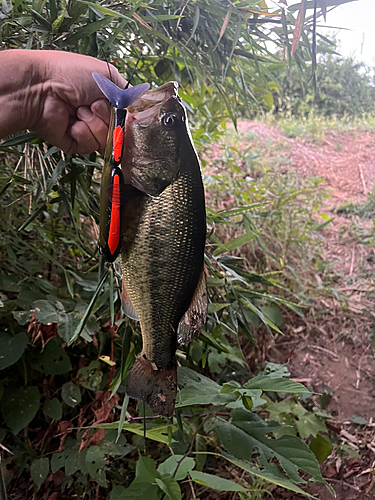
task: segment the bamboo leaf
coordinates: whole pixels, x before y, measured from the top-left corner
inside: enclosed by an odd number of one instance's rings
[[[257,236],[256,233],[248,232],[236,238],[235,238],[224,244],[223,244],[213,252],[213,256],[216,257],[226,252],[232,251],[248,243],[254,239]]]
[[[213,52],[217,48],[226,30],[228,23],[230,19],[231,13],[231,9],[229,9],[225,17],[220,31],[218,40],[215,45],[213,49]]]
[[[295,52],[300,38],[305,15],[305,13],[306,7],[305,9],[306,0],[301,0],[301,2],[297,17],[293,38],[291,52],[293,56]]]
[[[247,490],[241,485],[229,480],[213,475],[205,473],[198,471],[191,471],[190,474],[191,478],[197,483],[204,486],[208,487],[217,491],[238,492],[246,492]]]
[[[151,31],[152,31],[152,27],[138,15],[138,14],[134,12],[132,15],[133,18],[143,26],[147,29]]]
[[[32,214],[28,218],[18,229],[18,231],[22,231],[23,230],[36,218],[46,209],[46,205],[44,203],[42,206],[38,207],[38,209]]]
[[[88,319],[91,314],[94,307],[97,299],[102,290],[102,288],[108,276],[108,271],[106,271],[103,276],[99,283],[91,300],[83,316],[74,333],[72,337],[68,342],[68,345],[71,345],[81,334],[85,326]]]
[[[193,38],[198,26],[200,18],[200,10],[198,6],[196,6],[196,10],[195,15],[193,27],[190,36],[186,42],[185,45],[189,45],[188,44],[192,38]]]

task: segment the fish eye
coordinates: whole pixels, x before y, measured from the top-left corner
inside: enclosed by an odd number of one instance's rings
[[[174,113],[171,113],[164,115],[162,119],[163,124],[167,127],[170,128],[174,127],[177,121],[177,115]]]

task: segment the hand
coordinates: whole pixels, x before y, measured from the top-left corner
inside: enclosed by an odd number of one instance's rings
[[[119,86],[124,87],[126,83],[114,67],[110,65],[110,75],[106,63],[93,58],[72,53],[53,51],[41,51],[39,59],[45,74],[44,93],[40,96],[43,104],[42,112],[33,128],[40,135],[48,142],[59,147],[67,153],[90,153],[96,150],[104,151],[107,136],[110,114],[110,106],[92,77],[92,72],[98,72],[113,80]]]
[[[13,88],[13,93],[18,95],[13,108],[9,106],[13,115],[9,121],[10,130],[0,126],[0,132],[5,129],[5,134],[28,128],[39,134],[44,140],[68,153],[88,154],[96,150],[104,151],[107,136],[110,113],[110,106],[92,77],[92,72],[98,72],[111,79],[119,86],[124,88],[126,82],[111,64],[109,73],[107,63],[90,57],[61,51],[29,51],[16,49],[3,52],[0,57],[7,57],[7,65],[9,69],[6,93],[11,93],[10,82],[21,88]],[[23,114],[17,107],[24,98]],[[19,78],[13,74],[17,71],[21,74]],[[0,97],[2,84],[0,75]],[[3,58],[0,63],[6,62]]]

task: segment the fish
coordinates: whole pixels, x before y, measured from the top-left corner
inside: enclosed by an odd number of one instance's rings
[[[100,78],[99,86],[114,108],[110,125],[105,157],[109,166],[103,173],[101,196],[101,220],[105,229],[101,232],[101,247],[108,261],[112,262],[121,253],[122,309],[129,318],[141,322],[142,350],[128,374],[125,384],[127,394],[148,404],[153,413],[169,417],[173,415],[177,391],[177,366],[175,353],[178,346],[188,344],[204,327],[207,311],[207,294],[204,269],[204,253],[206,233],[205,197],[199,161],[189,129],[186,112],[178,93],[178,83],[171,82],[142,94],[128,106],[120,124],[121,146],[116,149],[115,133],[119,119],[115,112],[123,106],[116,86]],[[108,196],[108,189],[112,190],[112,195]]]
[[[129,317],[139,320],[143,347],[128,375],[125,385],[127,394],[148,404],[153,412],[167,417],[173,414],[177,390],[177,367],[175,353],[178,346],[187,344],[201,331],[206,321],[207,301],[204,267],[204,253],[206,233],[205,197],[199,160],[190,133],[185,109],[178,95],[177,82],[169,82],[157,89],[149,91],[127,109],[122,167],[126,193],[124,197],[123,214],[124,223],[122,236],[121,265],[123,288],[123,309]]]
[[[130,88],[121,89],[101,74],[93,73],[93,77],[100,89],[112,105],[108,136],[104,158],[104,166],[102,174],[100,195],[99,238],[99,250],[110,264],[115,261],[121,250],[121,240],[122,228],[121,223],[122,201],[124,197],[124,181],[121,166],[124,138],[124,129],[127,107],[139,99],[150,87],[148,83],[141,84]]]

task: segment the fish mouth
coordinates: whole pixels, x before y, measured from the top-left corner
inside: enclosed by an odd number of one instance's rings
[[[128,114],[127,120],[137,121],[141,125],[146,126],[158,116],[161,109],[169,100],[174,99],[179,100],[178,91],[178,83],[174,81],[171,81],[156,89],[149,90],[138,100],[127,108]]]

